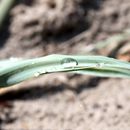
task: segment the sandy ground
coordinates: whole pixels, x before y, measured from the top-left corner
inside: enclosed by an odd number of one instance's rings
[[[110,130],[123,130],[121,129],[130,130],[130,107],[129,103],[130,99],[130,80],[126,79],[122,79],[102,78],[79,75],[71,74],[61,74],[49,74],[33,80],[28,81],[18,85],[16,88],[10,88],[7,92],[0,94],[1,107],[0,108],[0,129],[5,130],[31,130],[35,129],[48,130],[96,130]],[[54,53],[67,54],[87,54],[86,46],[97,42],[119,33],[130,27],[130,4],[129,0],[53,0],[20,0],[10,13],[10,19],[8,19],[6,25],[0,33],[0,58],[19,57],[25,57],[25,58],[42,56]]]

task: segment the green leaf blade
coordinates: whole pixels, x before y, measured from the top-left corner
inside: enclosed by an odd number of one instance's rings
[[[48,73],[65,72],[75,73],[92,75],[96,76],[107,77],[115,77],[126,78],[130,78],[130,63],[121,61],[111,58],[100,56],[92,56],[72,55],[62,55],[54,54],[56,55],[51,55],[43,57],[31,59],[24,59],[18,60],[14,62],[9,60],[3,61],[0,62],[0,87],[5,87],[16,84],[31,78],[40,76],[41,75]],[[5,64],[8,63],[7,65]]]

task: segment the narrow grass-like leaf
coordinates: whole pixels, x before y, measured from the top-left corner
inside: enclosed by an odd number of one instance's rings
[[[109,77],[113,77],[130,78],[130,63],[121,61],[111,58],[100,56],[95,56],[69,55],[63,55],[53,54],[55,55],[51,55],[43,57],[32,59],[14,59],[2,61],[0,61],[0,87],[5,87],[16,84],[25,80],[35,77],[37,77],[44,74],[58,72],[68,72],[75,73],[92,75],[96,76]]]
[[[4,21],[7,17],[7,15],[12,6],[15,2],[17,0],[2,0],[0,3],[0,30],[2,26]]]

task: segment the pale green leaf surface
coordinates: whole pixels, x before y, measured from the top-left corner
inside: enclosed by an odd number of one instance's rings
[[[0,86],[3,87],[4,87],[16,84],[28,79],[35,77],[37,77],[41,75],[49,73],[62,72],[66,72],[75,73],[92,75],[96,76],[109,77],[115,77],[126,78],[130,78],[130,63],[121,61],[111,58],[100,56],[92,56],[72,55],[63,55],[53,54],[55,55],[51,55],[43,57],[31,59],[20,59],[8,60],[0,61]]]

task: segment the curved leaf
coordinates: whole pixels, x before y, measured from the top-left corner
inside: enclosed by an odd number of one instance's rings
[[[111,58],[100,56],[95,56],[69,55],[63,55],[53,54],[55,55],[51,55],[43,57],[32,59],[16,59],[0,61],[0,87],[4,87],[16,84],[25,80],[35,77],[37,77],[44,74],[58,72],[68,72],[75,73],[92,75],[97,76],[109,77],[113,77],[130,78],[130,63],[121,61]]]

